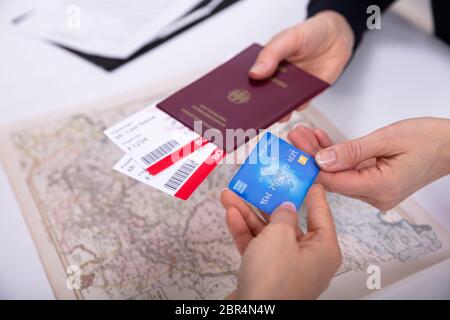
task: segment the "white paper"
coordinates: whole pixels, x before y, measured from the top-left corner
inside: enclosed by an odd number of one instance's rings
[[[65,46],[90,54],[116,58],[126,58],[150,41],[158,37],[161,32],[196,6],[202,0],[135,0],[131,1],[121,0],[48,0],[39,4],[26,19],[18,25],[19,29],[31,35],[38,36]]]
[[[161,38],[167,36],[184,27],[208,15],[221,4],[224,0],[212,0],[208,5],[197,10],[172,23],[161,31],[158,36]]]
[[[180,149],[201,137],[196,133],[185,126],[162,111],[153,104],[128,117],[104,131],[105,135],[109,138],[128,155],[134,159],[141,168],[146,169],[150,166],[155,164],[168,155],[172,155],[176,156]]]

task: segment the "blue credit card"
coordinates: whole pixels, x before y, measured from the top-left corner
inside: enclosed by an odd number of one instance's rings
[[[271,133],[267,132],[259,141],[246,160],[241,166],[229,184],[229,189],[245,200],[264,212],[271,214],[283,202],[290,201],[299,209],[309,189],[312,185],[320,170],[316,164],[314,158],[310,155],[301,151],[282,139]]]

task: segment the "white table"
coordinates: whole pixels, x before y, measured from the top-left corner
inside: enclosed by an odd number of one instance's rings
[[[18,35],[9,25],[10,19],[31,5],[32,1],[9,1],[2,2],[0,8],[0,123],[7,123],[63,109],[67,107],[109,96],[193,70],[218,63],[253,42],[265,43],[273,34],[303,19],[305,15],[305,0],[246,0],[112,73],[106,72],[65,51],[46,43]],[[450,118],[450,49],[436,40],[415,29],[396,16],[389,14],[383,16],[383,29],[369,33],[355,58],[338,84],[314,102],[349,137],[357,137],[379,127],[404,118],[427,115]],[[7,182],[4,171],[0,169],[0,298],[54,298],[45,274],[15,198]],[[446,288],[450,271],[450,262],[448,261],[375,293],[374,297],[382,298],[403,297],[428,298],[450,298],[450,288]],[[444,225],[450,229],[450,199],[447,194],[450,187],[450,176],[429,186],[416,194],[416,199]],[[411,289],[418,285],[424,289],[419,292]]]

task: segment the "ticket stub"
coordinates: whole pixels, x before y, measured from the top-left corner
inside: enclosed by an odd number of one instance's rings
[[[270,214],[281,204],[286,201],[292,202],[298,209],[301,205],[309,189],[320,171],[315,162],[314,157],[301,151],[282,139],[273,134],[268,131],[260,140],[257,145],[229,183],[229,188],[242,198],[255,206],[264,212]]]
[[[209,142],[162,111],[158,109],[153,104],[130,116],[104,131],[105,135],[109,138],[137,163],[137,165],[155,175],[197,150]]]
[[[159,190],[186,201],[190,196],[214,169],[224,157],[224,152],[219,148],[212,144],[207,144],[193,153],[192,153],[155,176],[149,174],[149,172],[139,166],[130,155],[124,155],[114,167],[115,170],[121,173]]]

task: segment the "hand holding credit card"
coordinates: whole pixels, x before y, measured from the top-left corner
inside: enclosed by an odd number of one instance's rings
[[[229,188],[239,196],[262,211],[271,214],[278,206],[287,201],[291,202],[299,209],[309,189],[312,185],[319,171],[318,167],[315,163],[314,157],[305,153],[268,131],[261,139],[232,179],[229,184]]]

